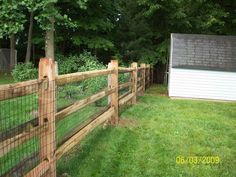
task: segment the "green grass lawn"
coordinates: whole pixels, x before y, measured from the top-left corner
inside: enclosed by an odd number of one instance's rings
[[[0,86],[1,84],[5,84],[12,83],[13,82],[13,78],[12,78],[11,74],[5,74],[1,73],[3,74],[0,73]]]
[[[139,97],[138,103],[134,106],[124,108],[121,114],[122,122],[128,122],[116,127],[97,128],[78,146],[71,152],[63,157],[58,163],[57,171],[59,176],[82,177],[185,177],[236,177],[236,103],[217,102],[186,100],[172,100],[165,96],[166,88],[162,86],[154,86],[146,92],[144,96]],[[205,156],[217,156],[221,159],[219,164],[205,164],[201,163],[197,164],[176,164],[176,157],[180,155],[186,157],[196,156],[199,158]]]

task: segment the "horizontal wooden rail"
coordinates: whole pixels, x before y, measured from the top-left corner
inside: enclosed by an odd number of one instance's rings
[[[29,80],[31,81],[18,82],[20,83],[7,84],[0,86],[0,101],[4,100],[18,97],[27,95],[32,94],[38,91],[38,87],[40,83],[42,83],[43,80]]]
[[[115,88],[111,88],[113,89],[105,89],[102,91],[86,98],[77,102],[76,102],[70,106],[62,110],[61,111],[56,113],[56,121],[60,120],[69,115],[90,104],[101,99],[102,98],[109,95],[115,91]]]
[[[137,91],[140,92],[143,90],[143,86],[140,86]]]
[[[119,96],[118,100],[120,100],[125,97],[131,93],[131,90],[128,91],[124,93]]]
[[[38,118],[33,118],[35,119],[32,119],[26,122],[16,126],[16,127],[9,129],[6,130],[1,132],[0,135],[0,142],[13,137],[19,134],[24,132],[27,128],[28,127],[36,127],[38,124]]]
[[[120,84],[119,86],[119,90],[121,90],[130,86],[134,83],[131,82],[127,82],[127,83]]]
[[[56,158],[57,160],[61,158],[63,154],[65,154],[67,152],[77,144],[89,133],[96,127],[107,120],[108,119],[114,114],[114,107],[111,107],[110,109],[98,117],[89,124],[82,129],[68,140],[56,150]]]
[[[16,136],[1,142],[0,143],[0,157],[4,156],[7,153],[14,148],[15,148],[28,140],[34,137],[35,136],[39,135],[47,128],[47,124],[43,124],[45,125],[35,127]]]
[[[48,160],[45,160],[41,162],[38,166],[33,169],[27,174],[23,177],[40,177],[44,175],[47,171],[48,169],[49,171],[50,164]]]
[[[59,140],[58,144],[57,145],[59,146],[63,144],[70,138],[82,129],[89,124],[98,117],[110,109],[110,106],[106,106],[106,107],[97,112],[91,116],[83,122],[73,129],[62,138],[64,139]]]
[[[102,76],[110,74],[111,74],[115,71],[112,69],[105,69],[101,70],[90,71],[82,72],[72,73],[70,74],[60,75],[56,77],[56,85],[61,86],[59,85],[64,85],[70,83],[81,81],[89,78],[95,77]]]
[[[0,133],[0,142],[13,137],[24,132],[27,128],[28,127],[33,127],[31,128],[38,126],[38,123],[39,121],[37,116],[36,118],[34,118],[21,124],[17,125],[17,126],[10,129],[5,130]],[[57,109],[58,111],[59,112],[64,109],[72,105],[73,103],[68,106],[64,106],[60,108]]]
[[[121,106],[128,102],[129,100],[133,98],[134,95],[135,97],[135,94],[133,93],[130,94],[120,100],[119,101],[119,106]]]
[[[146,69],[146,67],[139,67],[136,69],[141,70]]]
[[[124,73],[131,72],[135,70],[134,68],[130,68],[120,67],[118,69],[119,73]]]
[[[1,177],[7,177],[20,176],[24,176],[28,171],[28,170],[33,168],[39,163],[37,163],[39,159],[39,154],[38,152],[34,152],[34,153],[20,161],[19,163],[0,176]]]

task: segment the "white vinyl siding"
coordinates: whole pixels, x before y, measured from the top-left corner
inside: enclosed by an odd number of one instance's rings
[[[197,98],[210,99],[223,100],[236,101],[236,73],[234,72],[209,71],[207,70],[198,70],[184,69],[170,68],[169,83],[169,97],[178,97]]]

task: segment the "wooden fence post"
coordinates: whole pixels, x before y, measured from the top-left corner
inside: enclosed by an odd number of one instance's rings
[[[142,74],[142,84],[143,86],[142,95],[145,91],[145,83],[146,85],[145,81],[146,79],[145,72],[146,68],[145,70],[146,66],[143,62],[140,66],[143,68],[142,71],[141,76]]]
[[[55,65],[54,60],[46,58],[41,58],[39,64],[39,79],[44,79],[46,80],[39,85],[38,101],[39,125],[47,124],[48,128],[40,135],[40,151],[39,149],[40,162],[47,161],[49,162],[49,168],[44,176],[49,177],[56,177],[56,167],[55,152],[56,148],[55,135],[55,107],[56,103],[55,96]]]
[[[134,61],[131,65],[131,67],[135,69],[136,70],[132,71],[131,78],[132,76],[132,93],[134,93],[134,95],[131,101],[132,104],[135,104],[137,100],[137,77],[138,69],[137,71],[138,67],[138,64],[135,62]]]
[[[111,117],[110,122],[113,125],[118,124],[119,120],[118,113],[118,95],[118,89],[119,91],[118,84],[118,61],[116,60],[111,60],[111,61],[108,65],[108,69],[112,69],[115,71],[112,74],[108,75],[108,87],[111,88],[115,88],[115,90],[108,98],[109,104],[114,107],[114,115]]]

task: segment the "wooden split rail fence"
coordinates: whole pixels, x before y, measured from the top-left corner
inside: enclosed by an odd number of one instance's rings
[[[38,163],[34,168],[28,169],[28,173],[20,173],[27,177],[37,177],[41,176],[52,177],[56,177],[56,161],[77,144],[90,132],[99,125],[105,122],[115,125],[119,122],[118,112],[120,106],[127,103],[134,104],[136,103],[138,95],[142,95],[147,88],[153,83],[153,71],[150,65],[142,64],[139,67],[137,63],[132,63],[130,68],[118,67],[118,60],[111,60],[107,69],[101,70],[74,73],[62,75],[57,75],[57,67],[54,61],[50,59],[44,58],[40,60],[39,67],[39,79],[0,86],[0,101],[4,101],[33,94],[37,94],[38,104],[38,117],[32,120],[30,120],[32,127],[26,131],[28,122],[22,124],[5,132],[5,134],[0,131],[0,159],[22,144],[28,141],[34,137],[39,137],[39,151],[36,155]],[[56,87],[99,76],[108,76],[108,87],[105,89],[93,95],[78,101],[60,110],[56,110]],[[95,114],[84,123],[83,123],[69,134],[64,141],[60,142],[60,145],[57,149],[55,136],[56,128],[56,123],[69,115],[94,102],[108,96],[108,106],[98,113]],[[130,80],[125,83],[119,84],[118,75],[124,73],[130,73]],[[14,176],[20,164],[15,164],[15,167],[10,169],[2,175],[0,172],[0,176]],[[129,88],[129,91],[126,92],[119,96],[119,91],[123,90]],[[19,163],[24,165],[24,161]],[[4,163],[1,159],[0,163]]]

